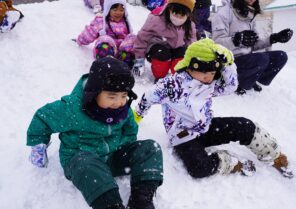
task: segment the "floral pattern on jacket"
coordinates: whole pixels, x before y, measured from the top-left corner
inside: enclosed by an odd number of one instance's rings
[[[153,104],[162,104],[163,122],[171,144],[173,146],[192,140],[197,136],[208,131],[213,115],[211,108],[212,106],[212,97],[226,95],[233,93],[236,89],[238,85],[236,67],[234,63],[233,65],[227,67],[221,71],[222,77],[208,85],[206,85],[197,80],[193,79],[186,71],[179,73],[172,76],[168,76],[158,81],[151,90],[146,92],[137,106],[135,110],[138,115],[143,117]]]

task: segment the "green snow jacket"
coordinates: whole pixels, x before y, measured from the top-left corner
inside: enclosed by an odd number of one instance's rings
[[[94,152],[107,160],[109,155],[124,145],[136,141],[138,126],[134,119],[134,117],[131,109],[129,109],[128,117],[120,123],[114,125],[110,125],[97,121],[93,120],[82,111],[82,102],[83,88],[88,75],[83,75],[70,95],[64,96],[60,100],[47,104],[39,109],[35,114],[27,131],[27,146],[33,146],[42,143],[48,144],[52,133],[59,133],[59,137],[61,141],[59,152],[61,165],[64,167],[73,156],[80,150],[85,151]]]

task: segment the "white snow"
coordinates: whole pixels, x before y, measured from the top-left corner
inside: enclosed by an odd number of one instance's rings
[[[10,33],[0,35],[0,81],[1,85],[0,96],[1,115],[0,124],[0,209],[78,209],[89,208],[78,190],[64,176],[58,157],[59,140],[57,135],[52,135],[52,144],[48,149],[49,161],[48,168],[42,169],[32,166],[27,159],[31,149],[26,146],[26,130],[35,111],[46,103],[59,99],[63,95],[69,94],[81,75],[88,72],[92,61],[92,46],[78,47],[70,38],[76,38],[85,25],[91,21],[93,14],[83,5],[83,1],[62,0],[54,2],[48,2],[16,6],[24,13],[25,17]],[[267,209],[294,209],[296,204],[296,178],[290,180],[282,177],[271,167],[256,160],[254,155],[247,149],[235,143],[218,147],[215,149],[227,149],[243,157],[253,160],[257,167],[257,173],[252,177],[244,177],[239,175],[221,176],[214,176],[198,180],[193,179],[187,174],[180,161],[172,155],[161,120],[161,106],[154,106],[140,124],[139,139],[154,138],[162,147],[164,155],[164,183],[159,189],[155,198],[156,209]],[[289,62],[276,78],[270,87],[264,87],[262,93],[249,92],[246,96],[241,97],[234,95],[214,99],[214,106],[215,116],[244,116],[258,122],[277,138],[282,147],[283,152],[288,155],[291,164],[295,169],[296,157],[295,149],[296,145],[295,133],[296,117],[296,52],[289,52]],[[141,7],[128,6],[129,16],[135,31],[139,30],[146,18],[148,11]],[[129,191],[129,177],[117,178],[124,203],[128,201]],[[138,79],[135,89],[139,96],[152,85],[151,74],[147,73],[148,79]]]

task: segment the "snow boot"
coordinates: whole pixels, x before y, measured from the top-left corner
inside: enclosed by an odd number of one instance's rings
[[[105,209],[125,209],[125,207],[121,204],[115,204],[117,205],[109,206]]]
[[[235,166],[231,172],[232,173],[239,173],[244,176],[251,176],[256,172],[256,168],[254,163],[252,162],[254,161],[248,160],[240,160],[242,161],[238,161],[237,165]]]
[[[287,158],[283,153],[282,155],[281,150],[275,138],[274,138],[265,130],[257,124],[255,124],[256,126],[254,136],[251,142],[247,147],[257,156],[258,160],[265,162],[272,165],[275,168],[285,177],[289,178],[293,178],[293,173],[292,171],[288,169],[288,162]]]
[[[167,75],[170,68],[171,62],[169,60],[163,61],[156,59],[152,59],[151,62],[151,69],[153,74],[156,79],[162,78],[166,76]]]
[[[132,68],[134,64],[135,58],[134,54],[130,52],[123,51],[119,53],[121,54],[120,55],[118,59],[126,63],[126,65],[127,63],[129,67]]]
[[[288,161],[286,155],[285,155],[281,153],[273,162],[273,165],[272,166],[278,170],[283,176],[289,178],[293,178],[294,176],[292,171],[288,169]]]
[[[98,59],[108,56],[108,55],[113,56],[115,55],[113,47],[111,46],[107,43],[102,43],[97,45],[95,50],[96,58],[97,59]]]
[[[254,91],[261,92],[262,91],[262,87],[258,84],[256,82],[253,86]]]
[[[237,95],[242,95],[246,94],[246,90],[240,87],[239,86],[235,92]]]
[[[233,155],[229,154],[230,153],[225,150],[218,150],[217,153],[220,160],[220,163],[217,171],[219,172],[217,173],[223,174],[240,173],[241,175],[248,176],[252,176],[256,171],[256,169],[254,163],[250,160],[238,160],[238,158]]]
[[[132,186],[131,191],[131,195],[128,202],[127,209],[155,209],[153,202],[153,197],[155,193],[157,188],[157,184],[153,185],[154,184],[142,184],[138,185]]]
[[[275,138],[274,138],[264,129],[257,124],[255,122],[255,129],[253,138],[250,144],[246,146],[256,155],[258,160],[268,163],[271,163],[280,156],[281,151],[279,146]]]

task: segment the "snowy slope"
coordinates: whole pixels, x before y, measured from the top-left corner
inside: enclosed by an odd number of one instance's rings
[[[83,1],[61,0],[56,2],[24,5],[17,5],[26,17],[18,24],[14,30],[7,34],[0,34],[0,81],[1,85],[0,96],[1,115],[0,126],[0,209],[84,209],[89,208],[78,190],[64,176],[58,158],[59,141],[57,135],[53,135],[52,144],[48,150],[49,160],[49,166],[45,169],[39,169],[32,166],[28,161],[29,147],[25,147],[26,139],[26,130],[36,109],[48,102],[56,100],[70,92],[82,74],[87,73],[92,61],[91,46],[79,47],[69,39],[76,37],[86,23],[89,23],[93,16],[89,10],[83,6]],[[294,209],[296,204],[296,178],[291,180],[285,179],[270,167],[257,161],[249,150],[236,144],[226,145],[215,149],[227,148],[243,157],[253,159],[257,166],[257,174],[252,177],[243,177],[239,175],[223,176],[215,176],[199,180],[194,180],[187,174],[182,165],[171,153],[161,121],[161,115],[160,106],[154,106],[140,125],[139,139],[151,138],[157,140],[161,144],[164,154],[164,183],[159,189],[155,199],[156,209],[251,209]],[[214,105],[215,116],[244,116],[260,123],[276,137],[282,146],[283,151],[288,155],[292,164],[296,166],[295,138],[296,112],[296,70],[296,52],[291,52],[289,56],[289,61],[287,65],[269,88],[264,88],[262,93],[249,92],[246,96],[240,97],[233,95],[216,99]],[[135,32],[141,27],[148,13],[144,8],[128,6],[128,10]],[[148,79],[138,79],[135,89],[139,96],[151,86],[152,76],[147,72]],[[129,195],[129,177],[118,178],[121,194],[125,204]]]

